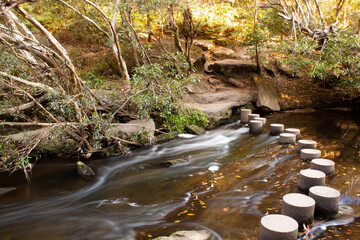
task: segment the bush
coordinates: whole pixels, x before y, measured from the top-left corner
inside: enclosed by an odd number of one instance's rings
[[[149,118],[153,112],[159,112],[165,127],[167,127],[171,130],[175,130],[180,132],[184,131],[185,126],[189,124],[198,124],[206,126],[208,122],[204,114],[197,111],[184,108],[182,103],[186,95],[186,85],[192,81],[196,81],[192,75],[188,76],[182,72],[177,71],[172,61],[166,61],[162,64],[143,65],[134,70],[134,74],[131,81],[134,90],[132,93],[132,100],[134,104],[133,109],[140,118]]]

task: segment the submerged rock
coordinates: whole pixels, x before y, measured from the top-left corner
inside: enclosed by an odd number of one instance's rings
[[[93,170],[88,166],[82,162],[80,161],[78,161],[77,164],[77,174],[83,177],[90,177],[95,176],[95,174]]]
[[[164,167],[170,167],[183,163],[187,163],[188,161],[184,159],[173,159],[175,160],[170,160],[164,161],[158,164],[161,166]]]
[[[210,240],[211,238],[211,234],[209,231],[203,230],[185,230],[183,231],[178,231],[172,234],[171,236],[167,237],[159,237],[154,240]]]

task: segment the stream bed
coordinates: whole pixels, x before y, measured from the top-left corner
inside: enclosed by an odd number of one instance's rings
[[[7,178],[1,178],[0,187],[10,187],[9,191],[0,195],[0,239],[130,239],[152,239],[158,236],[168,235],[177,230],[204,229],[211,231],[214,239],[259,239],[259,221],[264,214],[280,213],[282,196],[291,192],[297,192],[297,182],[299,171],[309,167],[309,162],[301,161],[295,145],[283,146],[278,144],[278,137],[269,135],[267,127],[261,134],[254,136],[248,135],[248,128],[237,123],[233,123],[208,132],[201,136],[184,134],[178,139],[165,143],[145,147],[126,156],[95,160],[88,162],[98,176],[89,182],[76,175],[76,167],[74,163],[66,163],[49,159],[37,164],[33,170],[32,183],[28,184],[21,180],[24,176],[18,175]],[[325,184],[340,191],[342,195],[339,214],[335,219],[324,221],[317,220],[307,233],[310,239],[360,239],[360,115],[342,111],[323,110],[301,113],[278,113],[267,116],[268,123],[283,123],[287,127],[301,128],[302,138],[316,140],[324,158],[335,160],[336,170],[335,175],[327,178]],[[177,159],[179,163],[171,167],[164,167],[163,162]],[[220,170],[210,172],[216,165]]]

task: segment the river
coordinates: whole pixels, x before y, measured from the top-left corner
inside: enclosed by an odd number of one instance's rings
[[[0,187],[12,187],[11,191],[0,195],[0,233],[1,239],[139,239],[151,239],[157,236],[168,235],[176,230],[197,229],[205,229],[211,231],[214,239],[258,239],[260,218],[268,213],[281,213],[281,199],[284,194],[297,191],[297,181],[300,169],[309,168],[309,162],[301,161],[295,146],[279,146],[277,136],[269,136],[267,127],[261,134],[254,136],[248,135],[248,128],[237,123],[233,123],[208,132],[201,136],[184,134],[178,139],[165,143],[145,147],[126,156],[94,160],[87,163],[96,171],[97,177],[89,181],[76,175],[75,163],[52,160],[41,161],[33,170],[31,185],[19,180],[22,176],[16,174],[10,178],[2,178]],[[278,113],[267,116],[269,123],[283,123],[287,127],[301,128],[302,139],[312,139],[317,141],[322,154],[336,161],[336,175],[327,178],[326,184],[339,190],[342,195],[339,214],[335,219],[326,221],[316,221],[311,231],[311,239],[360,239],[360,233],[360,164],[359,133],[360,119],[358,114],[340,111],[321,111],[302,113]],[[168,168],[161,166],[162,162],[177,159],[183,160],[179,164]],[[212,172],[208,170],[217,165],[220,170]]]

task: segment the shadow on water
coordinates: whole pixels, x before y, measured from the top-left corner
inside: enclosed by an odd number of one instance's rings
[[[17,182],[0,184],[16,188],[0,195],[0,233],[3,239],[148,239],[152,236],[167,235],[175,230],[190,229],[207,229],[213,233],[214,239],[258,239],[259,221],[266,213],[279,213],[281,209],[281,199],[284,194],[297,191],[298,171],[309,167],[309,163],[300,160],[295,146],[279,146],[277,137],[268,136],[268,128],[261,135],[249,136],[247,128],[235,123],[215,130],[209,131],[204,136],[182,135],[179,139],[159,145],[149,146],[128,156],[92,161],[88,164],[96,170],[97,176],[93,181],[87,182],[75,174],[75,166],[71,164],[59,164],[48,161],[44,164],[38,164],[34,171],[32,184]],[[313,139],[319,142],[319,148],[329,156],[333,156],[336,163],[336,175],[327,180],[327,185],[338,189],[343,195],[339,216],[334,219],[322,222],[317,221],[311,231],[312,239],[324,238],[334,236],[338,239],[354,239],[360,235],[359,224],[360,209],[358,200],[360,183],[359,178],[360,165],[357,141],[360,141],[358,117],[347,112],[325,111],[319,111],[311,113],[279,113],[268,116],[268,122],[284,123],[286,127],[296,127],[302,129],[302,139]],[[179,160],[177,165],[167,168],[163,168],[162,161]],[[219,172],[212,172],[207,169],[212,166],[220,166]]]

